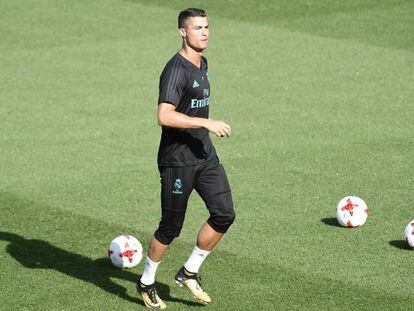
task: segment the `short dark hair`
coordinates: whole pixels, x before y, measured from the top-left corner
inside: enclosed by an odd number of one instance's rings
[[[189,17],[206,17],[206,13],[203,9],[195,8],[187,8],[179,13],[178,20],[178,28],[184,28],[184,24]]]

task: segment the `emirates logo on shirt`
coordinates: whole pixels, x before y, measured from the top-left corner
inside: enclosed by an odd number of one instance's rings
[[[203,94],[204,98],[202,99],[192,99],[191,102],[191,109],[198,108],[202,108],[208,106],[209,106],[209,89],[203,89]]]
[[[209,97],[199,100],[197,99],[192,99],[191,102],[191,109],[197,108],[201,108],[205,107],[209,105]]]

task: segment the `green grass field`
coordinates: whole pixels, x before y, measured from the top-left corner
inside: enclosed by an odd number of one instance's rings
[[[161,131],[155,122],[159,75],[165,63],[182,45],[175,28],[178,11],[191,6],[204,7],[209,15],[211,39],[205,55],[208,59],[212,90],[211,117],[225,120],[232,125],[234,136],[228,139],[212,138],[232,185],[237,218],[229,232],[200,269],[204,287],[214,300],[207,310],[412,310],[414,303],[414,252],[407,249],[403,240],[403,229],[414,216],[414,2],[393,0],[224,1],[54,0],[0,0],[0,310],[145,310],[142,302],[135,292],[134,283],[143,268],[143,263],[131,270],[116,270],[105,256],[112,237],[129,232],[143,242],[145,248],[160,218],[159,177],[155,161]],[[175,285],[172,278],[192,250],[198,228],[208,216],[201,199],[193,194],[182,234],[172,245],[157,273],[160,292],[170,310],[201,309],[188,293]],[[358,230],[337,227],[334,210],[339,198],[349,194],[360,196],[368,203],[370,214],[367,223]]]

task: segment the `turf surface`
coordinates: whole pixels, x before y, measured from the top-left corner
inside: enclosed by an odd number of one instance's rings
[[[237,214],[236,222],[201,270],[205,288],[213,298],[212,310],[407,310],[413,307],[413,252],[406,249],[402,235],[405,225],[413,218],[414,144],[414,3],[410,1],[298,1],[165,1],[56,1],[0,0],[0,281],[0,310],[145,310],[135,293],[134,281],[142,271],[142,263],[135,269],[122,271],[112,268],[105,257],[108,244],[113,237],[124,232],[134,235],[146,245],[159,220],[159,178],[155,164],[160,132],[155,120],[158,77],[165,63],[181,45],[175,28],[177,11],[189,6],[203,6],[210,16],[211,38],[207,55],[212,88],[211,117],[225,120],[232,125],[234,136],[229,139],[212,139],[230,178]],[[207,215],[201,200],[193,195],[182,234],[171,247],[157,274],[161,294],[171,310],[197,309],[199,305],[173,283],[172,277],[191,251],[197,230]],[[338,227],[334,218],[334,206],[346,194],[361,196],[371,209],[368,221],[362,228],[351,230]]]

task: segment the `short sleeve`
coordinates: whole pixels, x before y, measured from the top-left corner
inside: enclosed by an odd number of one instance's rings
[[[179,103],[183,93],[185,86],[185,76],[181,66],[178,61],[176,61],[171,63],[167,64],[160,77],[159,90],[159,95],[158,104],[165,102],[170,103],[177,107]]]

